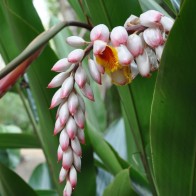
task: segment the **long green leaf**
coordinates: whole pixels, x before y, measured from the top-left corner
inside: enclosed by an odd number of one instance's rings
[[[129,169],[125,169],[123,170],[117,174],[113,182],[106,188],[104,192],[104,196],[117,196],[121,195],[126,196],[134,196],[138,195],[134,192],[132,185],[131,187],[131,183],[129,175]]]
[[[36,192],[21,178],[15,173],[11,170],[2,164],[0,162],[0,194],[2,194],[4,196],[14,196],[25,195],[23,194],[30,196],[37,196]]]
[[[0,136],[0,148],[41,148],[39,141],[36,136],[32,134],[14,133],[1,133]]]
[[[55,117],[54,112],[48,111],[50,100],[54,92],[52,91],[46,90],[47,83],[50,81],[53,75],[50,73],[50,69],[46,69],[45,65],[47,64],[51,67],[55,62],[57,60],[53,52],[47,47],[42,54],[34,64],[30,68],[28,72],[32,92],[34,96],[38,111],[41,127],[40,131],[38,133],[39,138],[41,142],[47,159],[50,166],[51,172],[56,185],[56,186],[61,194],[63,187],[59,185],[58,180],[58,175],[60,168],[56,161],[56,151],[58,144],[58,138],[52,136],[54,121]],[[43,28],[37,14],[34,9],[32,3],[24,0],[17,2],[13,0],[6,1],[0,1],[1,11],[6,17],[4,21],[4,28],[10,29],[8,31],[15,41],[12,43],[14,46],[15,42],[18,49],[18,53],[24,49],[38,34],[43,31]],[[7,45],[6,40],[10,38],[6,36],[2,38],[4,42],[4,46],[6,49],[8,54],[12,49],[12,45]]]
[[[196,195],[196,177],[195,173],[196,167],[196,125],[195,121],[196,111],[196,93],[195,95],[196,85],[195,75],[196,71],[196,61],[195,57],[196,45],[196,26],[192,25],[190,30],[190,25],[188,21],[195,21],[196,19],[195,11],[196,3],[194,0],[185,0],[181,11],[169,36],[164,52],[157,79],[153,102],[151,120],[151,140],[153,159],[154,172],[160,196],[171,195]]]

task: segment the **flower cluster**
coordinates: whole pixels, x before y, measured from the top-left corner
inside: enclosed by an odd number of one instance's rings
[[[60,60],[53,66],[52,71],[59,72],[47,86],[50,88],[60,87],[53,96],[50,108],[58,107],[54,131],[54,135],[60,133],[59,139],[58,156],[58,161],[62,161],[62,166],[59,177],[60,182],[66,181],[66,185],[64,191],[64,195],[71,195],[73,189],[77,183],[77,171],[81,171],[81,158],[82,152],[80,143],[85,144],[84,132],[85,114],[85,106],[83,96],[94,102],[93,92],[90,86],[89,74],[96,83],[101,84],[101,75],[106,72],[110,77],[112,82],[117,85],[124,85],[129,83],[139,74],[143,77],[149,77],[151,71],[158,69],[159,64],[164,46],[168,33],[171,29],[174,21],[159,12],[153,10],[149,10],[138,17],[131,15],[127,20],[123,26],[117,26],[110,32],[107,26],[103,24],[97,25],[91,30],[90,37],[90,41],[86,41],[82,38],[78,36],[72,36],[67,38],[67,43],[72,46],[77,48],[70,52],[67,57]],[[86,56],[88,59],[88,74],[82,63]],[[89,54],[92,49],[93,53],[93,59]],[[86,49],[81,49],[77,47],[85,47],[86,45]]]

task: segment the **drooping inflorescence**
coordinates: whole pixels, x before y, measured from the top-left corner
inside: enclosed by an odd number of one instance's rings
[[[85,106],[83,96],[94,102],[94,96],[90,85],[89,74],[96,83],[101,84],[102,74],[106,73],[111,77],[111,82],[117,85],[125,85],[129,83],[139,74],[143,77],[149,77],[152,71],[157,70],[168,34],[172,27],[174,22],[171,18],[165,16],[159,12],[153,10],[149,10],[138,17],[133,15],[128,18],[123,26],[117,26],[110,32],[107,26],[103,24],[95,26],[91,31],[90,36],[90,40],[86,41],[82,38],[78,36],[71,36],[66,39],[67,43],[72,46],[77,48],[70,52],[66,58],[61,59],[53,66],[52,71],[59,72],[48,85],[49,88],[58,88],[52,99],[50,108],[58,107],[54,131],[54,135],[59,134],[58,161],[62,161],[62,167],[59,176],[59,182],[66,180],[66,184],[63,195],[71,195],[73,189],[77,183],[77,171],[81,171],[81,158],[82,152],[80,143],[85,144],[84,132],[85,116]],[[88,60],[88,74],[82,63],[87,56]],[[92,49],[93,58],[89,55]],[[86,49],[78,48],[86,46]]]

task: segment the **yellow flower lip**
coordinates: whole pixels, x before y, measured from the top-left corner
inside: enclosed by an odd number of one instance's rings
[[[108,75],[110,75],[112,82],[113,83],[117,85],[125,85],[131,82],[131,71],[129,66],[122,66],[119,62],[118,57],[118,53],[116,49],[116,48],[113,47],[108,45],[104,48],[106,49],[100,54],[95,55],[95,56],[97,63],[103,67]]]

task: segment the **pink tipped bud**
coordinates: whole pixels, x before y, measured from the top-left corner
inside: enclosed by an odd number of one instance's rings
[[[140,15],[140,21],[141,25],[148,27],[156,27],[160,25],[160,21],[162,16],[163,16],[163,14],[157,11],[153,10],[149,10]]]
[[[70,46],[77,47],[84,46],[86,43],[84,39],[78,36],[71,36],[67,38],[66,41]]]
[[[79,66],[76,71],[75,74],[75,80],[78,85],[80,88],[84,87],[85,84],[87,80],[87,76],[85,71],[82,66],[83,65],[79,65]]]
[[[55,123],[54,134],[54,135],[58,134],[63,128],[62,123],[61,125],[60,120],[58,117]]]
[[[74,50],[68,54],[68,58],[67,56],[69,62],[72,63],[78,64],[76,63],[78,63],[83,59],[84,55],[84,50],[80,49],[76,49]]]
[[[162,54],[164,47],[164,45],[163,45],[156,47],[155,50],[156,55],[158,60],[160,61],[161,59]]]
[[[71,139],[71,144],[72,150],[77,154],[75,155],[81,156],[82,154],[82,150],[80,144],[80,143],[77,137],[75,137],[72,141]]]
[[[162,17],[160,22],[163,27],[165,32],[169,32],[171,29],[174,23],[174,20],[166,16],[164,16]]]
[[[70,117],[66,125],[66,130],[69,137],[69,138],[73,140],[74,139],[77,132],[77,126],[74,119],[71,117]]]
[[[150,28],[146,29],[143,33],[143,37],[145,41],[150,47],[155,48],[159,46],[159,45],[163,45],[164,41],[162,34],[160,30],[161,29],[155,28]]]
[[[105,42],[108,42],[109,40],[109,30],[107,26],[103,24],[100,24],[96,26],[91,30],[90,37],[91,41],[94,42],[96,40],[101,40]]]
[[[129,51],[125,45],[119,45],[121,46],[117,47],[118,55],[118,60],[121,65],[125,66],[129,66],[130,64],[133,60],[133,56]]]
[[[133,15],[132,15],[125,21],[124,26],[125,28],[129,27],[133,25],[135,25],[139,23],[139,18],[137,16]]]
[[[63,196],[71,196],[72,192],[72,187],[71,183],[67,180],[66,185],[63,192]]]
[[[89,72],[93,80],[99,84],[101,84],[101,75],[98,69],[96,64],[95,63],[92,59],[90,59],[88,60]]]
[[[140,74],[144,77],[149,77],[150,71],[150,64],[148,56],[145,50],[143,54],[138,56],[137,58],[136,56],[136,63],[137,63]]]
[[[62,125],[63,127],[68,120],[69,118],[69,112],[67,104],[67,102],[63,103],[59,111],[59,116],[60,122]]]
[[[67,103],[70,114],[73,115],[77,112],[77,110],[79,103],[77,95],[73,92],[72,92],[69,97]]]
[[[62,90],[63,89],[59,88],[54,95],[51,102],[50,109],[51,109],[59,105],[63,100],[61,98],[61,94]]]
[[[63,151],[66,151],[69,145],[69,137],[65,129],[63,129],[60,134],[59,141],[61,148]]]
[[[78,140],[79,138],[80,143],[85,144],[85,139],[84,130],[82,129],[78,129],[77,134]]]
[[[122,69],[118,69],[120,70],[117,70],[111,73],[111,78],[113,83],[117,85],[121,85],[120,86],[127,84],[128,80],[127,82],[127,78],[124,74],[124,73]]]
[[[71,148],[69,146],[68,148],[63,154],[63,156],[62,165],[65,170],[69,170],[71,168],[73,161],[73,153]]]
[[[63,101],[59,106],[56,113],[56,120],[59,116],[59,113],[60,109],[63,104]]]
[[[81,94],[77,94],[80,108],[81,108],[84,113],[85,111],[85,104],[83,98],[79,95]]]
[[[72,166],[69,173],[69,180],[72,186],[72,188],[76,188],[75,187],[77,183],[77,173],[75,168],[73,167],[75,166]]]
[[[57,72],[64,72],[68,70],[70,68],[71,64],[70,61],[69,63],[67,58],[62,58],[64,59],[61,59],[55,63],[55,64],[52,68],[51,70]]]
[[[66,78],[62,85],[61,98],[63,98],[68,97],[73,89],[74,83],[74,79],[72,75],[70,77]]]
[[[113,45],[113,46],[117,47],[121,45],[122,44],[126,44],[128,38],[128,34],[126,30],[123,26],[118,26],[114,28],[112,29],[114,30],[112,30],[110,35],[111,41]]]
[[[64,73],[60,73],[54,77],[50,83],[48,84],[48,88],[55,88],[61,86],[64,81],[68,76],[68,73],[62,72]]]
[[[62,161],[63,155],[63,149],[62,151],[60,144],[58,147],[57,155],[58,163],[61,159]]]
[[[94,55],[102,54],[105,49],[107,45],[107,43],[101,40],[96,40],[93,45],[93,51]]]
[[[62,167],[59,174],[59,182],[61,183],[66,179],[68,172],[67,170],[66,170]]]
[[[134,61],[130,64],[132,79],[133,79],[139,74],[139,70],[137,65]]]
[[[80,156],[76,155],[73,151],[73,162],[74,166],[76,169],[76,170],[80,172],[81,170],[81,160]]]
[[[82,129],[84,128],[85,118],[83,111],[79,108],[78,109],[75,115],[74,114],[74,119],[78,127]]]
[[[143,54],[144,48],[143,40],[142,39],[139,35],[135,34],[133,34],[129,36],[128,39],[127,46],[129,50],[134,57],[138,57],[136,56]]]
[[[89,84],[87,82],[83,88],[81,88],[81,90],[82,94],[87,98],[92,101],[94,101],[94,97],[93,92]]]

